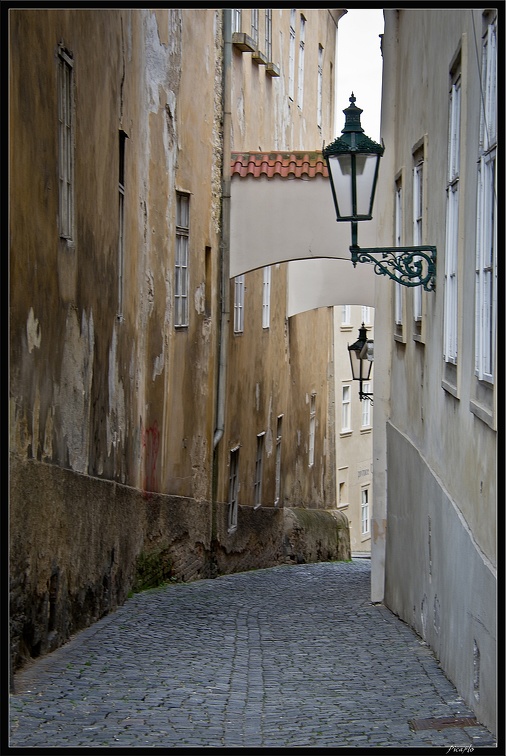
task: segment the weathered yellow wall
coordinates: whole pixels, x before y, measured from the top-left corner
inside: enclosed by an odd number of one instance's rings
[[[74,632],[115,608],[132,589],[171,578],[188,580],[227,571],[268,566],[284,559],[282,513],[271,508],[253,520],[234,547],[227,535],[228,449],[224,439],[238,432],[246,444],[256,443],[257,427],[274,430],[275,413],[292,414],[284,429],[288,470],[285,498],[313,506],[328,506],[331,477],[325,473],[329,411],[325,391],[328,357],[332,322],[327,310],[285,321],[286,280],[283,269],[273,271],[272,336],[255,333],[253,340],[231,344],[226,433],[214,459],[221,294],[222,190],[223,132],[223,9],[11,10],[10,15],[10,394],[10,505],[11,649],[14,666],[60,645]],[[58,47],[60,43],[73,54],[75,222],[72,244],[58,236]],[[174,328],[175,190],[190,193],[189,327]],[[125,232],[123,308],[118,312],[119,130],[125,131]],[[311,391],[319,392],[315,469],[305,479],[310,408],[306,400]],[[272,454],[266,465],[265,491],[272,498],[274,471]],[[277,106],[266,111],[265,134],[281,119]],[[252,321],[261,316],[261,287],[259,301],[250,300]],[[219,501],[212,502],[213,461],[218,483]],[[280,27],[272,30],[275,50]],[[251,117],[255,112],[256,92],[252,94]],[[289,410],[294,396],[298,409]]]
[[[10,14],[10,304],[10,389],[12,645],[16,665],[27,653],[39,654],[60,644],[71,633],[122,602],[148,561],[165,563],[165,572],[184,580],[210,574],[211,453],[214,422],[217,292],[221,190],[221,10],[13,10]],[[58,237],[58,47],[60,42],[73,56],[74,96],[75,225],[72,245]],[[176,333],[173,320],[176,188],[190,191],[189,327]],[[118,194],[120,129],[125,130],[125,238],[124,307],[118,318]],[[210,249],[206,277],[206,247]]]
[[[262,269],[245,274],[244,333],[234,334],[233,325],[234,281],[230,282],[230,304],[228,382],[226,425],[220,448],[218,500],[228,501],[230,450],[239,444],[240,506],[253,506],[257,435],[265,431],[265,443],[262,506],[273,507],[275,496],[276,427],[278,415],[283,415],[281,462],[281,494],[279,506],[332,509],[335,505],[335,478],[333,401],[332,308],[322,308],[287,319],[287,265],[283,264],[271,267],[271,317],[269,330],[262,330]],[[266,75],[264,66],[255,64],[250,53],[232,49],[231,86],[232,150],[303,150],[314,151],[333,138],[333,96],[335,69],[335,32],[340,11],[297,9],[296,18],[295,61],[295,96],[291,101],[288,90],[290,9],[272,9],[272,57],[282,76],[273,78]],[[304,92],[303,107],[299,108],[297,100],[300,15],[306,16]],[[317,122],[318,44],[323,46],[323,117],[321,129]],[[309,467],[310,395],[316,393],[315,462]],[[242,12],[242,31],[250,34],[251,12],[248,8]],[[275,223],[275,217],[255,214],[258,225]],[[260,9],[260,46],[262,52],[264,11]],[[277,177],[264,185],[266,197],[273,183],[285,181]],[[257,181],[250,177],[239,181]]]

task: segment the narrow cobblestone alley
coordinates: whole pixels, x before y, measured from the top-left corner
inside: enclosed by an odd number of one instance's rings
[[[474,716],[447,679],[430,650],[411,629],[382,606],[369,603],[370,563],[366,559],[347,563],[324,563],[278,567],[185,584],[175,584],[137,594],[118,610],[74,637],[69,643],[15,675],[15,691],[10,697],[11,748],[75,747],[381,747],[470,747],[495,746],[494,738],[482,725],[428,729],[418,720]]]

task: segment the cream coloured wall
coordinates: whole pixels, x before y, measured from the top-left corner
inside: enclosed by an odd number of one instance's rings
[[[350,538],[352,553],[370,553],[371,545],[371,529],[373,506],[373,465],[372,458],[373,406],[370,406],[369,423],[363,414],[364,404],[359,398],[359,382],[352,379],[348,348],[358,337],[364,311],[362,306],[353,305],[349,306],[349,321],[343,318],[343,305],[334,307],[335,404],[336,430],[336,499],[338,508],[346,514],[350,524]],[[349,405],[350,421],[348,427],[343,427],[343,387],[349,387]],[[374,339],[374,310],[371,306],[368,310],[370,316],[365,323],[368,339]],[[368,505],[367,528],[362,526],[362,491],[367,491]],[[375,372],[373,364],[370,380],[370,392],[374,393],[374,376]]]
[[[477,173],[480,109],[480,40],[486,22],[481,9],[458,9],[385,10],[382,136],[385,143],[376,208],[380,244],[393,243],[393,202],[395,178],[404,173],[404,243],[412,240],[412,171],[414,151],[421,145],[425,147],[424,242],[438,246],[436,293],[422,293],[422,329],[419,335],[413,325],[413,291],[406,291],[404,339],[394,336],[393,285],[383,280],[376,287],[374,482],[375,517],[372,547],[373,600],[383,599],[433,647],[446,671],[481,720],[494,730],[496,726],[496,573],[497,375],[493,386],[478,380],[475,374],[474,333]],[[456,368],[444,360],[444,326],[446,227],[446,185],[450,70],[459,63],[462,77],[458,246],[458,355]]]

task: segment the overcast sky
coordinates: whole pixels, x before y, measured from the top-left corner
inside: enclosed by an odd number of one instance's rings
[[[364,111],[361,117],[361,124],[367,136],[378,142],[380,141],[380,124],[382,61],[379,36],[384,30],[383,9],[351,9],[338,21],[337,70],[336,136],[340,136],[345,118],[342,112],[349,104],[349,97],[353,91],[356,98],[356,105]]]

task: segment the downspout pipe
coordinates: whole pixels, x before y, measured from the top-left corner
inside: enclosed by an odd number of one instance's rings
[[[223,13],[223,38],[224,42],[222,83],[223,89],[223,150],[222,173],[222,215],[220,253],[221,283],[221,301],[219,362],[217,396],[216,426],[213,441],[214,451],[224,435],[228,343],[230,310],[229,297],[230,286],[229,277],[230,265],[229,261],[230,249],[230,209],[231,187],[230,162],[231,146],[231,71],[232,49],[231,33],[232,23],[232,12],[231,8],[224,8]]]

